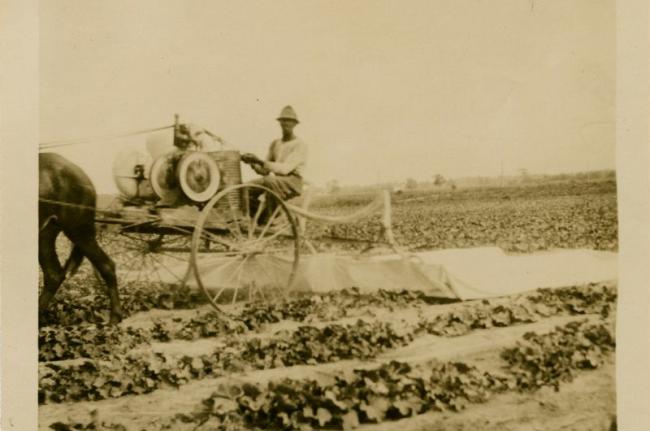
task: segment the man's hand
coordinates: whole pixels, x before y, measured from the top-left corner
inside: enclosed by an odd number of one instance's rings
[[[263,163],[252,163],[251,166],[254,171],[258,174],[263,176],[268,175],[270,171],[265,167]]]
[[[251,153],[243,153],[240,158],[243,162],[251,166],[252,169],[258,174],[264,176],[270,173],[269,169],[265,167],[265,162],[257,157],[257,156]]]
[[[251,153],[245,153],[241,155],[241,160],[245,163],[249,164],[250,165],[258,164],[263,165],[263,161],[260,159],[255,155]]]

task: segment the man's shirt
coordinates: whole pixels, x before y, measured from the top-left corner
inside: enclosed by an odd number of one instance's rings
[[[274,173],[280,175],[287,175],[294,173],[304,178],[304,172],[307,160],[307,145],[302,139],[295,137],[294,139],[285,142],[279,139],[272,142],[266,159],[268,168]]]

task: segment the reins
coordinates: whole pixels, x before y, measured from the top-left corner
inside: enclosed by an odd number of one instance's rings
[[[39,202],[60,206],[76,208],[90,211],[94,211],[96,213],[104,214],[108,215],[112,215],[117,214],[115,210],[102,209],[95,207],[86,205],[76,204],[44,198],[39,197]],[[157,220],[161,218],[155,215],[149,214],[142,214],[141,217],[150,219],[151,220]]]
[[[39,197],[39,202],[41,202],[61,206],[72,207],[82,209],[108,213],[114,212],[115,211],[103,210],[99,209],[93,206],[86,205],[76,204],[60,201],[44,198]]]
[[[39,151],[44,150],[72,145],[91,144],[96,144],[103,141],[121,138],[165,130],[174,128],[176,126],[172,125],[170,126],[166,126],[154,128],[137,130],[113,135],[108,135],[84,138],[76,139],[57,140],[39,143]]]

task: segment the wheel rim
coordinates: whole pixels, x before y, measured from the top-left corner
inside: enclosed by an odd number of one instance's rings
[[[190,262],[198,287],[203,291],[211,305],[221,312],[220,300],[230,299],[233,304],[239,299],[255,300],[255,296],[263,300],[271,298],[276,288],[283,296],[287,296],[295,279],[298,266],[300,242],[297,224],[292,214],[278,195],[268,188],[253,184],[241,184],[224,189],[212,198],[203,209],[197,221],[193,235]],[[275,209],[264,223],[260,222],[261,210],[252,216],[244,215],[240,208],[235,208],[232,199],[227,198],[233,191],[249,192],[254,189],[265,195],[267,199],[275,203]],[[199,245],[207,239],[213,241],[221,248],[210,258],[200,252]],[[204,271],[209,272],[211,280],[206,282]],[[270,267],[275,264],[282,267]]]
[[[217,162],[205,153],[199,152],[190,152],[181,159],[178,169],[178,176],[181,190],[190,199],[195,202],[204,202],[210,199],[218,190],[221,178]]]
[[[150,184],[155,194],[160,198],[167,201],[174,201],[181,197],[180,190],[172,185],[167,183],[167,171],[175,156],[175,154],[167,154],[157,158],[153,163],[150,170],[149,177]]]

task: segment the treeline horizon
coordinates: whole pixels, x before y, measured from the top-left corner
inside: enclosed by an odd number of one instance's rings
[[[401,190],[428,188],[448,189],[478,187],[492,187],[531,184],[543,182],[588,181],[615,179],[617,172],[613,169],[553,174],[535,174],[529,173],[524,170],[517,175],[489,176],[472,176],[453,178],[446,178],[441,175],[437,174],[426,180],[410,178],[400,181],[384,182],[366,185],[336,183],[335,180],[329,181],[325,187],[315,187],[316,189],[337,192],[369,190],[380,188],[387,188]]]
[[[358,193],[383,189],[388,189],[393,191],[420,190],[447,190],[464,189],[478,187],[507,187],[545,183],[556,183],[576,181],[593,181],[616,180],[616,172],[613,168],[609,170],[599,170],[570,173],[550,174],[531,174],[523,171],[519,175],[497,176],[479,176],[452,178],[444,178],[443,182],[436,184],[435,174],[430,180],[417,180],[410,178],[403,181],[384,182],[366,185],[344,184],[339,183],[334,186],[331,182],[324,186],[311,186],[315,192],[342,193]],[[98,201],[105,203],[117,197],[120,193],[98,193]]]

